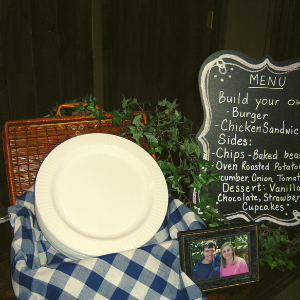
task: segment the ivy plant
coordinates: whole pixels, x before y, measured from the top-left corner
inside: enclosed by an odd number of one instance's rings
[[[211,182],[219,182],[219,174],[215,172],[208,172],[212,167],[211,163],[203,158],[202,153],[195,139],[196,131],[193,125],[193,122],[182,116],[178,104],[175,99],[172,103],[166,99],[159,101],[154,108],[150,102],[138,102],[137,99],[126,99],[124,96],[121,102],[121,107],[110,112],[113,116],[112,122],[116,124],[121,124],[129,120],[130,124],[122,135],[129,135],[138,144],[140,144],[140,139],[145,138],[149,144],[148,153],[156,153],[157,162],[165,177],[167,184],[169,193],[184,203],[198,214],[201,214],[201,217],[210,228],[229,223],[218,211],[212,194],[208,187]],[[80,102],[71,109],[61,109],[61,115],[69,115],[73,112],[87,111],[94,115],[100,123],[103,114],[102,109],[96,109],[98,100],[91,95],[70,101],[68,103]],[[188,196],[191,188],[196,189],[200,194],[201,202],[195,205],[190,200]],[[55,116],[59,105],[57,102],[56,106],[49,110],[49,117]],[[136,112],[147,112],[148,123],[142,123],[142,114],[136,114]],[[85,106],[81,103],[88,103]]]
[[[191,121],[183,117],[178,109],[178,105],[176,101],[170,102],[166,100],[159,101],[153,110],[148,111],[148,123],[141,122],[142,115],[133,115],[132,112],[138,106],[139,110],[145,111],[145,103],[141,104],[135,99],[123,99],[121,108],[112,112],[114,123],[121,123],[126,120],[132,120],[132,124],[128,128],[127,132],[123,133],[124,136],[130,134],[138,145],[141,137],[146,138],[150,146],[148,150],[149,153],[156,153],[157,158],[157,162],[165,177],[168,187],[170,193],[187,204],[191,204],[187,194],[188,189],[195,187],[197,191],[206,190],[202,195],[205,200],[209,202],[211,198],[207,186],[213,181],[219,181],[219,174],[213,172],[209,173],[205,171],[212,168],[211,163],[203,159],[201,151],[194,137],[193,124]]]
[[[300,251],[300,229],[297,228],[289,232],[288,229],[276,226],[272,223],[268,223],[259,225],[259,245],[260,261],[260,265],[263,266],[267,263],[272,269],[276,267],[277,268],[283,271],[288,270],[292,270],[295,266],[291,259],[297,255]]]
[[[156,154],[157,162],[165,177],[169,193],[183,202],[204,220],[209,227],[223,226],[231,223],[218,210],[212,193],[209,188],[210,183],[214,182],[219,183],[219,173],[209,171],[213,168],[211,163],[203,158],[203,154],[195,139],[196,132],[193,126],[193,122],[182,116],[177,101],[170,102],[166,99],[159,101],[153,108],[150,102],[139,102],[135,99],[122,98],[121,107],[110,112],[113,116],[112,122],[116,124],[127,122],[126,129],[122,136],[129,135],[139,145],[141,138],[145,138],[150,146],[147,152]],[[299,228],[290,233],[285,228],[281,228],[271,223],[264,223],[259,225],[259,249],[261,266],[268,264],[271,269],[278,268],[283,271],[290,270],[295,267],[291,259],[300,252],[300,232]],[[67,103],[80,102],[71,109],[61,109],[61,115],[69,115],[73,112],[88,112],[95,116],[100,123],[104,116],[102,109],[97,108],[97,99],[90,95],[82,98],[73,100]],[[200,203],[194,204],[188,197],[190,188],[196,189],[201,199]],[[143,115],[132,112],[146,112],[148,117],[148,123],[143,123],[141,119]],[[49,117],[55,116],[59,105],[49,110]]]

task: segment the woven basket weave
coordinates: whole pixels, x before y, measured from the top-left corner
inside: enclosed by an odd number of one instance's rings
[[[106,133],[119,135],[127,129],[128,121],[117,125],[112,123],[112,115],[106,114],[106,118],[102,120],[100,125],[95,117],[85,115],[65,117],[43,118],[14,121],[9,121],[5,123],[2,135],[8,185],[10,205],[14,205],[16,199],[24,193],[30,187],[34,184],[37,173],[41,164],[48,154],[58,145],[68,139],[78,135],[90,133]],[[149,146],[146,140],[141,139],[140,144],[146,150]],[[142,113],[142,122],[147,123],[147,119],[146,114]]]

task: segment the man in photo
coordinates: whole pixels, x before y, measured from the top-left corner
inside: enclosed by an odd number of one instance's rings
[[[220,276],[220,266],[221,256],[220,254],[216,254],[216,250],[217,246],[215,242],[211,240],[210,240],[205,243],[203,247],[203,251],[204,259],[196,264],[193,271],[193,281],[196,282],[206,280],[219,278]]]

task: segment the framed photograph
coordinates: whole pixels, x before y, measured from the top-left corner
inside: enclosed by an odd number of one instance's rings
[[[258,229],[256,224],[238,225],[197,230],[179,232],[178,236],[180,251],[180,261],[182,270],[204,291],[254,282],[259,280],[258,236]]]

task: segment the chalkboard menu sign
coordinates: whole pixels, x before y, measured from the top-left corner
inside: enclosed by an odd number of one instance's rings
[[[204,154],[204,158],[210,161],[214,167],[213,171],[219,172],[221,181],[219,186],[212,188],[215,195],[218,209],[229,219],[240,219],[257,222],[268,220],[281,225],[290,226],[300,225],[300,113],[300,61],[293,60],[281,62],[275,62],[269,57],[265,57],[261,60],[255,60],[239,52],[219,51],[210,56],[201,67],[199,75],[199,87],[204,110],[204,121],[196,138]],[[193,202],[202,201],[197,199],[198,195],[194,190],[193,195]]]

